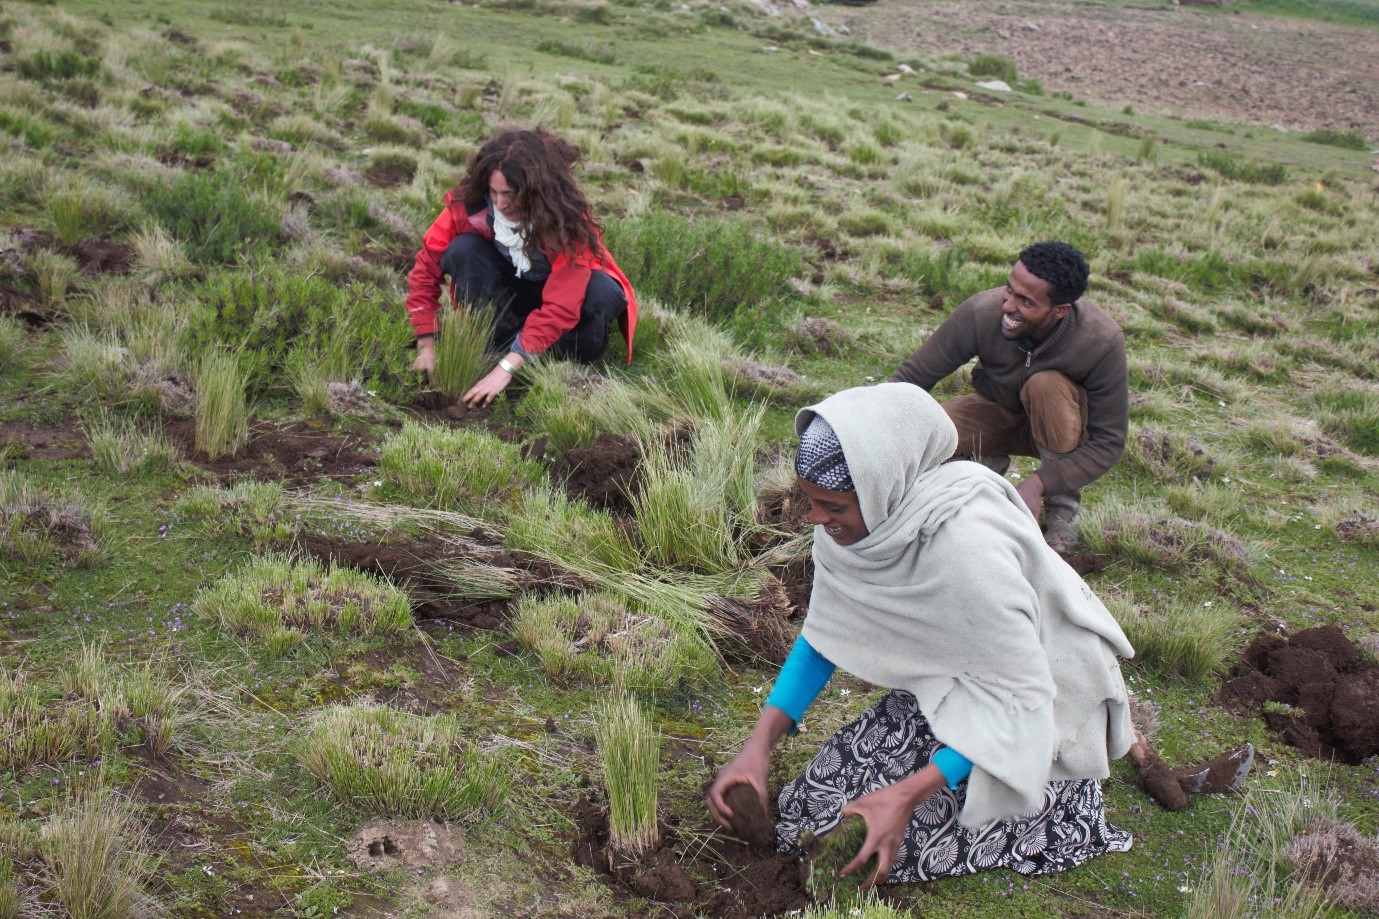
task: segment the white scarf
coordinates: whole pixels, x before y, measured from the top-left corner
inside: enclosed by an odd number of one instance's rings
[[[508,257],[515,267],[517,277],[521,277],[532,268],[527,256],[525,235],[517,224],[503,216],[496,207],[491,207],[495,241],[507,251]]]
[[[974,763],[961,822],[969,828],[1038,811],[1049,780],[1106,778],[1110,759],[1124,755],[1132,742],[1126,694],[1117,659],[1134,653],[1115,620],[1080,578],[1047,545],[1017,491],[1003,478],[973,462],[944,463],[956,446],[956,432],[940,406],[922,389],[902,382],[847,390],[797,414],[796,429],[800,433],[817,412],[834,428],[848,463],[869,535],[851,546],[840,546],[819,529],[814,540],[815,578],[803,635],[816,650],[845,670],[869,682],[914,693],[936,736]]]

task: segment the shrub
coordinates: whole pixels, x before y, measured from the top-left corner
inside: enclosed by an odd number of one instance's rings
[[[743,221],[724,218],[686,219],[658,208],[638,217],[611,219],[608,225],[608,246],[628,275],[637,279],[639,291],[671,305],[685,307],[716,322],[727,322],[741,313],[748,313],[754,323],[760,323],[787,297],[786,281],[802,272],[804,264],[799,251],[766,238]]]
[[[1215,171],[1225,178],[1246,183],[1274,186],[1284,184],[1288,177],[1288,170],[1284,164],[1274,163],[1268,164],[1248,162],[1221,151],[1203,151],[1198,158],[1199,164]]]
[[[317,275],[295,273],[275,263],[240,271],[218,271],[192,291],[200,306],[191,314],[186,334],[187,349],[198,353],[227,342],[240,356],[250,394],[262,395],[282,386],[289,373],[289,355],[296,351],[306,359],[330,364],[346,378],[357,379],[367,388],[387,398],[401,394],[404,381],[397,357],[411,340],[411,332],[364,287],[336,285]],[[333,362],[348,366],[348,378]]]
[[[511,630],[522,644],[537,654],[545,674],[562,684],[581,683],[645,690],[669,690],[683,679],[701,679],[718,671],[715,653],[698,630],[677,631],[666,621],[649,614],[616,593],[590,591],[575,597],[559,594],[540,598],[528,596],[521,599]]]
[[[604,770],[604,778],[609,804],[610,841],[614,849],[634,859],[655,846],[658,836],[656,811],[659,762],[659,735],[654,725],[631,697],[623,696],[603,702],[595,712],[596,737]]]
[[[193,262],[205,265],[229,265],[244,257],[264,252],[279,240],[281,217],[278,206],[252,191],[248,177],[236,169],[211,172],[190,172],[179,176],[168,184],[155,187],[144,199],[145,205],[171,236],[184,244]]]
[[[1002,80],[1013,86],[1018,82],[1017,64],[1009,58],[998,54],[983,53],[975,56],[968,61],[968,72],[975,77],[985,77]]]
[[[303,628],[365,635],[398,633],[412,626],[409,597],[399,589],[355,570],[324,566],[312,559],[294,560],[285,556],[270,554],[258,558],[197,595],[192,606],[197,614],[219,620],[227,629],[238,634],[269,639],[288,631]]]
[[[1351,150],[1364,151],[1369,148],[1369,143],[1365,136],[1358,132],[1350,131],[1345,132],[1322,128],[1315,130],[1303,135],[1303,140],[1312,143],[1333,146]]]
[[[505,443],[486,431],[466,428],[452,429],[426,426],[409,421],[383,444],[379,455],[378,468],[383,477],[400,491],[406,500],[419,506],[450,509],[458,504],[481,505],[510,501],[520,494],[523,485],[535,485],[544,479],[544,471],[539,463],[523,458],[517,445]]]
[[[226,454],[233,454],[248,441],[249,429],[249,412],[246,393],[247,379],[235,355],[217,350],[204,356],[197,369],[195,383],[196,396],[194,445],[212,460]]]
[[[467,739],[467,731],[450,715],[423,717],[379,706],[333,706],[314,718],[295,743],[298,761],[342,803],[374,814],[447,820],[468,820],[492,810],[504,798],[511,774],[499,757],[483,753]]]

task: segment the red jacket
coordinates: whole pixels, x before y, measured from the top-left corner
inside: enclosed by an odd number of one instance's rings
[[[599,240],[598,252],[583,250],[573,259],[563,253],[545,253],[552,269],[544,285],[542,306],[528,314],[518,338],[522,348],[532,355],[539,355],[578,324],[591,270],[603,270],[621,285],[627,301],[627,313],[619,322],[627,343],[626,359],[630,364],[637,313],[636,300],[630,283]],[[409,279],[409,292],[406,302],[409,318],[418,336],[436,333],[439,325],[438,314],[443,272],[440,267],[440,259],[454,238],[462,233],[474,233],[491,242],[494,236],[485,205],[470,213],[452,191],[446,195],[444,208],[426,233]]]

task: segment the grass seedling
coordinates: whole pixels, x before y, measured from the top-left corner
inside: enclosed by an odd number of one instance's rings
[[[471,306],[466,308],[444,309],[441,316],[440,333],[435,343],[435,364],[431,379],[432,385],[450,400],[458,400],[496,361],[491,344],[495,320],[493,310],[482,306]]]
[[[223,455],[236,453],[247,441],[249,432],[249,411],[247,401],[247,379],[236,356],[218,349],[205,356],[197,369],[195,383],[197,398],[194,441],[196,447],[213,460]]]
[[[412,625],[410,600],[404,592],[390,584],[350,569],[326,567],[311,559],[294,560],[286,556],[271,554],[261,557],[197,595],[191,607],[197,614],[218,619],[229,631],[252,637],[263,637],[295,627],[366,635],[399,633]]]
[[[374,705],[335,706],[319,714],[299,736],[295,747],[298,761],[341,802],[369,813],[446,820],[469,820],[492,810],[505,797],[511,774],[500,757],[479,751],[467,738],[468,732],[455,718],[445,715],[425,717]]]
[[[614,849],[634,860],[656,845],[659,838],[657,823],[657,791],[659,764],[659,736],[655,726],[631,696],[622,696],[604,701],[595,712],[595,734],[604,771],[605,786],[608,798],[611,843]]]

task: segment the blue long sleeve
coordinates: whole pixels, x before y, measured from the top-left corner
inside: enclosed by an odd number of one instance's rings
[[[959,753],[949,747],[941,747],[932,756],[930,762],[936,766],[942,774],[950,789],[956,789],[961,782],[968,777],[972,770],[973,764]]]
[[[766,704],[777,708],[789,715],[796,724],[802,720],[804,713],[829,681],[835,669],[835,665],[815,650],[801,635],[797,640],[785,662],[768,698]]]

